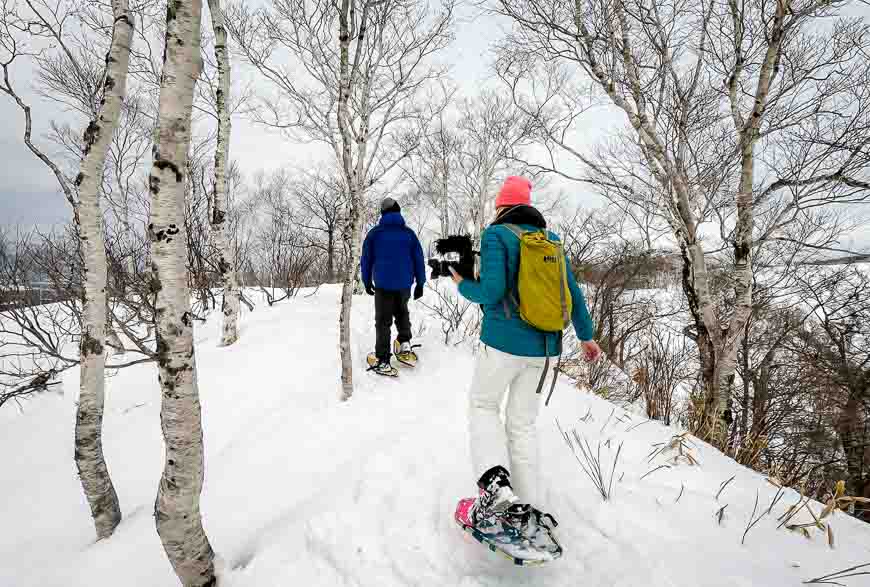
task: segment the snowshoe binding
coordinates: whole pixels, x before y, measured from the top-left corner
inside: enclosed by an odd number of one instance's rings
[[[421,345],[411,345],[408,341],[400,344],[398,341],[394,341],[393,350],[394,355],[400,364],[407,367],[415,367],[419,359],[414,349],[419,347]]]
[[[391,377],[398,377],[398,370],[393,367],[388,361],[380,361],[374,353],[369,353],[367,357],[367,362],[369,366],[368,370],[382,376]]]
[[[508,472],[502,467],[495,467],[482,476],[479,482],[480,492],[479,497],[460,500],[453,517],[463,530],[490,549],[512,560],[514,564],[523,566],[540,565],[559,558],[562,553],[561,547],[552,535],[552,530],[558,525],[551,515],[543,513],[530,505],[521,503],[510,487]]]

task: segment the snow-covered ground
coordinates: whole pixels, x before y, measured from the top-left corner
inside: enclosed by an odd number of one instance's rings
[[[808,538],[778,527],[777,518],[799,498],[792,490],[740,542],[758,495],[758,512],[766,511],[776,490],[763,476],[737,465],[700,442],[692,452],[701,465],[673,465],[643,476],[668,460],[665,455],[648,458],[656,443],[667,442],[677,431],[626,413],[563,382],[539,420],[545,508],[561,522],[558,532],[565,549],[564,558],[544,568],[518,568],[466,538],[451,519],[456,500],[475,491],[468,453],[464,406],[474,358],[465,347],[444,347],[439,325],[418,306],[411,313],[423,345],[421,366],[393,381],[366,374],[361,361],[374,342],[371,298],[357,298],[354,313],[354,348],[360,367],[356,375],[356,394],[349,403],[339,404],[337,333],[338,289],[325,287],[316,294],[245,314],[242,340],[231,348],[218,348],[218,317],[197,329],[198,361],[206,450],[206,480],[202,507],[207,531],[222,564],[222,584],[229,587],[304,586],[669,586],[790,586],[844,567],[870,562],[870,528],[837,512],[831,520],[836,546],[832,551],[820,531]],[[65,374],[64,394],[49,393],[0,412],[0,587],[109,586],[171,587],[178,584],[155,533],[152,510],[163,459],[155,367],[145,364],[118,373],[108,382],[104,447],[125,517],[114,538],[97,544],[71,456],[77,370]],[[610,503],[603,503],[556,428],[555,419],[566,429],[574,428],[600,450],[609,467],[618,444],[624,441]],[[860,576],[842,583],[857,586],[870,584]],[[719,486],[735,475],[716,501]],[[720,525],[715,513],[727,504]]]

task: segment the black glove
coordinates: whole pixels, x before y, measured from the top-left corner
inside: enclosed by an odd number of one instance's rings
[[[418,300],[423,296],[424,292],[424,288],[422,284],[417,284],[415,288],[413,296],[414,300]]]
[[[370,284],[365,284],[365,290],[368,295],[372,296],[376,295],[373,286]]]

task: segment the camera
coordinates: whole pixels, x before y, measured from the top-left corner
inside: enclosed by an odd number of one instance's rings
[[[450,268],[454,269],[459,275],[466,279],[474,279],[474,255],[479,253],[473,250],[473,241],[469,235],[452,235],[435,241],[435,251],[439,258],[431,258],[426,262],[432,270],[432,279],[437,279],[442,276],[451,277]]]

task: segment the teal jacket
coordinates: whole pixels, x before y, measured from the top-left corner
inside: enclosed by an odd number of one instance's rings
[[[529,206],[516,206],[483,232],[481,244],[480,281],[465,279],[459,285],[459,293],[471,302],[483,305],[484,315],[481,334],[481,340],[485,345],[516,356],[533,357],[556,356],[561,352],[559,334],[542,332],[529,325],[520,317],[519,310],[514,303],[508,302],[508,318],[503,301],[510,291],[515,291],[517,287],[520,249],[520,240],[504,224],[515,224],[527,231],[545,229],[546,222],[537,210]],[[583,294],[577,283],[573,273],[568,271],[568,282],[573,304],[572,321],[577,337],[581,340],[592,340],[593,326]],[[558,236],[550,232],[550,238],[558,241]]]

